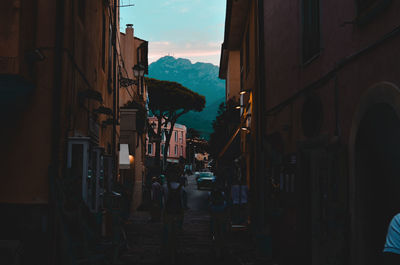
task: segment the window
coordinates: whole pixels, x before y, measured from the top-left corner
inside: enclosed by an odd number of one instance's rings
[[[320,52],[320,27],[319,0],[303,0],[302,13],[302,33],[303,37],[302,42],[303,63],[306,63],[315,58]]]
[[[179,132],[175,131],[175,142],[178,142],[178,133]]]
[[[181,133],[180,143],[183,143],[183,130]]]
[[[175,145],[175,149],[174,152],[176,156],[178,153],[178,147],[179,146]]]
[[[164,155],[165,146],[163,143],[161,146],[161,155]]]
[[[148,144],[148,153],[150,156],[153,152],[153,150],[151,149],[153,149],[152,146],[153,148],[153,144]]]
[[[183,146],[181,146],[181,151],[180,155],[183,156]]]
[[[165,141],[166,139],[165,135],[165,131],[163,130],[162,129],[161,136],[162,141]]]
[[[89,158],[89,138],[83,137],[72,137],[68,139],[67,167],[70,171],[73,177],[75,177],[77,181],[81,184],[81,192],[82,198],[85,203],[88,203],[88,180]]]
[[[167,153],[168,157],[170,154],[170,148],[168,146]]]

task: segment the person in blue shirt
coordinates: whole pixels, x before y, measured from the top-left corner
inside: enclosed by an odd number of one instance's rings
[[[395,215],[392,219],[388,228],[385,245],[384,246],[383,253],[384,265],[399,265],[400,263],[400,213]]]

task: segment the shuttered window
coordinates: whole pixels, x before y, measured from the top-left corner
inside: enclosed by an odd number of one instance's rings
[[[320,52],[320,19],[319,0],[303,0],[302,11],[302,37],[303,63],[306,63],[315,58]]]

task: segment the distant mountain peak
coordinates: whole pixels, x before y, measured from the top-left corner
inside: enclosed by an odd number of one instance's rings
[[[161,57],[156,61],[152,63],[176,63],[188,65],[207,65],[215,67],[219,68],[218,67],[218,66],[208,62],[199,62],[191,63],[193,62],[189,59],[185,58],[181,58],[179,57],[177,58],[173,56],[167,55],[168,56]]]
[[[176,58],[172,56],[167,55],[167,56],[162,57],[160,58],[156,61],[153,63],[168,63],[175,62],[187,64],[192,64],[190,60],[185,58]]]
[[[215,118],[218,110],[219,102],[223,102],[225,97],[225,81],[218,78],[219,67],[209,63],[197,62],[193,64],[189,59],[183,58],[176,58],[172,56],[165,56],[150,64],[149,69],[149,77],[155,78],[157,79],[178,82],[190,89],[206,97],[206,108],[200,113],[193,112],[183,115],[184,116],[178,121],[189,127],[194,128],[201,132],[207,139],[212,130],[212,122]]]

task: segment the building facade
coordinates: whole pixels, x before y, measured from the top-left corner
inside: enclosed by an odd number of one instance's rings
[[[259,231],[264,231],[272,237],[272,253],[276,258],[298,260],[306,264],[381,264],[380,257],[389,221],[398,210],[398,197],[395,191],[399,186],[397,175],[399,171],[396,161],[400,147],[396,133],[399,128],[399,58],[400,30],[397,15],[400,11],[400,4],[394,1],[377,0],[373,1],[292,1],[231,1],[227,0],[227,19],[223,49],[241,51],[243,68],[241,80],[243,93],[249,94],[253,106],[251,110],[251,123],[242,144],[250,147],[242,149],[243,155],[252,169],[247,169],[253,203],[252,218]],[[238,15],[239,10],[246,10],[246,15]],[[250,43],[248,50],[245,43]]]
[[[240,98],[240,88],[241,84],[240,75],[241,70],[240,65],[240,50],[234,48],[228,49],[224,46],[222,46],[221,51],[221,56],[219,78],[226,80],[225,84],[226,86],[226,91],[225,98],[227,102],[230,98],[236,101]]]
[[[180,157],[186,158],[186,134],[187,130],[186,126],[176,123],[174,126],[170,142],[169,148],[167,152],[168,157],[167,158],[167,162],[174,163],[178,163]],[[156,148],[155,143],[151,142],[149,136],[147,136],[147,142],[146,155],[151,158],[155,158],[155,152]],[[160,151],[160,156],[163,157],[166,138],[165,133],[162,131],[162,135]],[[156,117],[148,117],[149,123],[153,128],[157,128],[158,121]],[[167,127],[168,131],[171,127]]]
[[[0,189],[0,208],[4,215],[1,221],[0,239],[17,246],[22,263],[47,264],[73,264],[76,260],[87,258],[88,250],[96,242],[96,238],[108,232],[102,228],[102,212],[105,207],[103,199],[111,190],[118,171],[118,154],[117,97],[118,89],[117,68],[119,57],[114,37],[119,28],[117,1],[76,1],[72,0],[42,1],[16,1],[5,1],[0,11],[0,63],[1,109],[4,113],[1,134],[1,144],[3,151],[1,156],[2,182]]]
[[[119,92],[120,122],[120,144],[125,145],[128,149],[128,154],[133,156],[134,161],[132,167],[120,169],[120,176],[126,187],[131,198],[130,207],[130,213],[134,212],[142,203],[144,179],[146,174],[145,161],[145,124],[145,120],[147,115],[146,104],[148,99],[147,90],[144,77],[144,74],[148,74],[148,42],[135,36],[132,24],[126,24],[125,33],[120,32],[119,38],[121,53],[121,63],[119,69],[119,78],[122,82]],[[134,67],[138,68],[137,73],[141,70],[143,75],[135,76]]]

